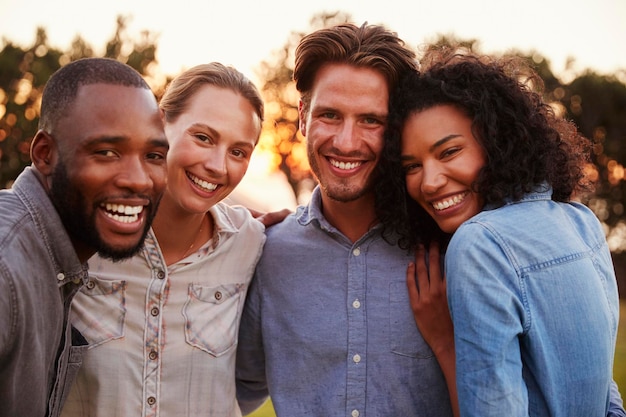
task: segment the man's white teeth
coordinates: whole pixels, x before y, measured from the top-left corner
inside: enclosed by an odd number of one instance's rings
[[[129,223],[136,222],[138,219],[138,215],[143,211],[144,207],[143,205],[136,206],[132,206],[128,205],[108,203],[104,205],[105,210],[104,214],[118,222]]]
[[[217,187],[219,185],[212,183],[210,183],[199,178],[191,174],[189,174],[189,178],[197,185],[207,191],[210,192],[214,191]]]
[[[455,196],[451,198],[440,201],[431,204],[437,210],[441,210],[446,209],[459,203],[464,200],[465,196],[466,198],[467,193],[463,193]]]
[[[355,168],[361,165],[363,163],[359,162],[342,162],[334,160],[331,159],[330,162],[333,166],[342,170],[350,170]]]

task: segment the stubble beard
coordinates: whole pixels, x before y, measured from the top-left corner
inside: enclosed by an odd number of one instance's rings
[[[112,246],[102,239],[97,230],[95,218],[99,204],[94,201],[90,211],[88,201],[82,193],[71,181],[67,173],[67,168],[63,161],[59,160],[58,164],[53,171],[51,179],[51,188],[49,194],[51,200],[67,232],[76,242],[82,242],[86,247],[93,248],[101,257],[115,261],[120,261],[131,257],[137,254],[143,246],[144,241],[156,212],[158,201],[148,206],[149,210],[142,235],[138,243],[130,247],[121,248]]]
[[[320,186],[322,192],[331,199],[338,202],[346,203],[358,200],[359,199],[369,193],[372,189],[371,184],[372,182],[371,177],[367,179],[366,183],[362,186],[351,184],[353,180],[350,178],[340,179],[342,178],[333,178],[334,181],[329,181],[321,175],[321,171],[316,158],[316,153],[312,147],[307,144],[307,154],[310,167],[312,172]]]

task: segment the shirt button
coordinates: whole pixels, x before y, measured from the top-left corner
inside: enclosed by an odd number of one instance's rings
[[[361,360],[361,358],[359,354],[355,354],[353,357],[353,361],[356,363],[359,363]]]
[[[87,289],[92,290],[94,287],[95,289],[95,282],[91,280],[87,282],[86,287]]]
[[[152,396],[151,396],[147,398],[147,403],[152,406],[153,405],[156,403],[156,398]]]
[[[353,301],[352,306],[356,309],[360,308],[361,304],[359,300],[357,299]]]
[[[159,308],[155,307],[154,306],[151,310],[151,315],[153,316],[157,316],[159,313]]]
[[[157,273],[157,278],[162,279],[166,278],[165,277],[165,272],[163,270],[159,270]]]
[[[355,256],[359,256],[361,254],[360,247],[359,249],[358,247],[353,250],[353,255]]]
[[[353,417],[359,417],[360,414],[358,410],[354,409],[356,410],[352,410],[351,415]]]
[[[149,354],[149,358],[152,360],[153,360],[157,359],[158,355],[159,354],[155,351],[151,351]]]
[[[58,273],[57,276],[57,280],[59,281],[63,281],[65,279],[65,275],[62,273]]]
[[[214,295],[215,299],[218,301],[220,301],[221,300],[223,296],[221,292],[220,291],[216,291]]]

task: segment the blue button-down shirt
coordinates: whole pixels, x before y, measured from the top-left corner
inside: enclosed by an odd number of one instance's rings
[[[338,416],[441,417],[452,416],[449,396],[443,375],[431,350],[419,334],[410,307],[405,279],[410,254],[383,241],[379,227],[375,227],[354,243],[327,222],[321,212],[320,191],[316,188],[309,206],[300,208],[281,223],[268,229],[265,248],[250,289],[241,324],[237,360],[238,395],[244,414],[259,406],[269,392],[278,417],[309,416],[332,417]]]
[[[593,213],[582,204],[553,202],[550,189],[527,195],[520,201],[492,210],[483,211],[462,225],[453,236],[446,255],[446,270],[449,304],[454,322],[459,402],[462,416],[518,416],[587,417],[611,415],[624,415],[619,394],[614,388],[610,411],[613,360],[619,312],[618,292],[611,258],[601,226]]]

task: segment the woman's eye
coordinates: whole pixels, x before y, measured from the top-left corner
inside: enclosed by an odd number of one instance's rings
[[[452,148],[449,148],[445,150],[441,153],[441,157],[443,158],[451,156],[459,152],[460,150],[460,148],[456,147]]]
[[[199,134],[194,134],[194,137],[203,142],[210,142],[211,140],[212,139],[208,136],[204,134],[201,134],[197,133]]]
[[[417,170],[419,170],[421,168],[421,164],[419,164],[415,163],[417,164],[412,164],[406,165],[402,167],[403,170],[406,174],[414,172]]]
[[[231,152],[232,155],[239,159],[249,159],[250,155],[251,155],[252,149],[249,150],[238,148],[237,149],[233,149]]]

